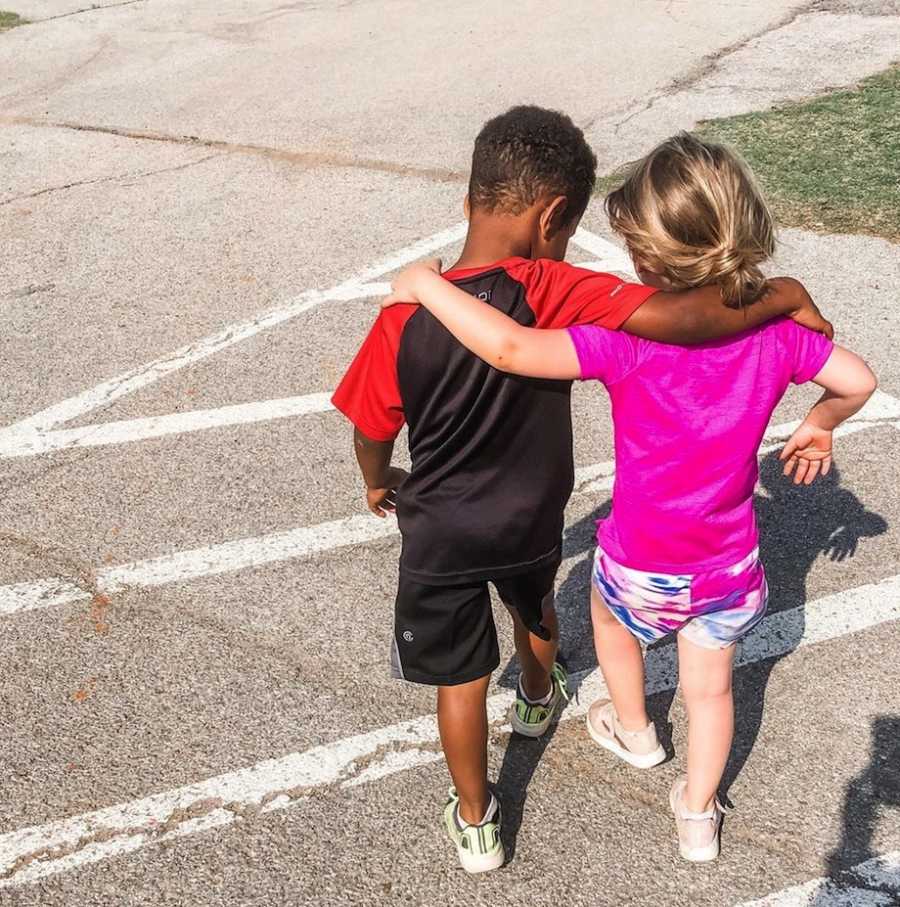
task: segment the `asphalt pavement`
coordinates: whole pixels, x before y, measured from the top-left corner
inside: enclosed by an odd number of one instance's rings
[[[665,794],[685,759],[685,720],[667,645],[650,654],[653,714],[673,758],[649,774],[631,770],[600,753],[583,730],[583,712],[598,689],[586,601],[593,518],[607,505],[613,456],[608,403],[598,387],[575,388],[577,490],[567,512],[566,559],[558,581],[564,652],[580,692],[546,742],[511,738],[501,718],[515,678],[509,627],[498,612],[504,666],[493,683],[491,767],[506,808],[507,867],[488,878],[470,879],[459,868],[438,822],[447,780],[434,729],[432,691],[389,680],[387,654],[399,540],[391,527],[366,516],[347,424],[326,402],[374,317],[378,294],[399,265],[434,250],[450,259],[458,245],[470,141],[485,118],[523,100],[564,109],[585,128],[606,169],[702,118],[756,109],[851,83],[890,64],[900,44],[900,10],[892,3],[697,2],[456,4],[136,0],[83,10],[77,2],[6,1],[34,23],[0,34],[0,313],[0,614],[5,640],[0,660],[0,905],[534,904],[739,905],[767,897],[782,905],[900,904],[900,688],[895,661],[900,635],[899,365],[890,342],[897,333],[900,249],[880,239],[784,230],[775,270],[799,276],[837,327],[839,339],[866,357],[880,377],[880,393],[838,442],[834,475],[800,494],[779,479],[772,452],[764,453],[758,500],[773,612],[746,646],[736,677],[738,725],[722,859],[707,867],[679,861]],[[591,205],[570,260],[622,266],[598,204]],[[814,396],[805,388],[789,394],[773,419],[773,447]]]

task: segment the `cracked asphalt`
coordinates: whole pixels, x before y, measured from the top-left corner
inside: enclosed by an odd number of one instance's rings
[[[738,670],[738,739],[728,777],[731,814],[719,863],[689,867],[676,856],[665,792],[685,758],[685,720],[679,696],[663,690],[651,702],[672,759],[655,772],[640,775],[599,756],[578,720],[563,720],[545,742],[521,741],[494,728],[490,764],[506,807],[507,868],[487,879],[469,879],[458,869],[438,824],[446,779],[429,730],[376,733],[433,712],[432,692],[389,680],[386,655],[399,542],[390,535],[242,570],[105,592],[103,571],[253,537],[266,538],[363,514],[362,497],[346,424],[333,411],[0,460],[0,717],[0,905],[319,905],[406,904],[732,905],[823,876],[858,881],[851,867],[900,848],[900,695],[896,667],[900,621],[888,621],[806,646],[803,628],[820,626],[818,602],[900,574],[897,430],[890,415],[841,440],[831,480],[801,496],[780,483],[770,454],[757,497],[775,611],[793,615],[777,653]],[[757,109],[855,82],[898,59],[900,8],[896,2],[610,2],[421,5],[408,0],[285,3],[274,0],[136,0],[89,5],[73,0],[5,0],[32,23],[0,35],[0,314],[0,430],[23,419],[313,290],[326,289],[459,220],[472,138],[485,118],[514,103],[531,101],[564,109],[583,125],[606,170],[700,119]],[[374,317],[372,300],[332,300],[65,422],[66,429],[325,392],[334,387]],[[841,340],[870,359],[884,393],[900,399],[900,367],[888,341],[897,335],[900,249],[884,240],[784,230],[776,270],[800,277],[835,323]],[[608,503],[604,491],[572,497],[558,599],[569,670],[593,669],[586,600],[593,517]],[[576,466],[612,458],[608,404],[596,387],[578,387],[574,397]],[[130,803],[111,827],[88,823],[58,840],[38,834],[13,855],[10,834]],[[2,603],[50,578],[73,584],[85,597],[4,613]],[[501,697],[514,680],[509,629],[498,613],[504,667],[490,692]],[[781,404],[776,422],[799,418],[814,395],[802,388]],[[282,768],[290,754],[307,754],[324,780]],[[583,226],[609,238],[598,203]],[[372,732],[372,745],[355,756],[346,741]],[[16,878],[52,863],[53,872],[20,884]]]

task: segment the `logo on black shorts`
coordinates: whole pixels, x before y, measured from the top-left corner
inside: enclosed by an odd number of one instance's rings
[[[405,630],[402,634],[404,641],[408,642],[412,642],[414,638],[413,633],[409,630]]]

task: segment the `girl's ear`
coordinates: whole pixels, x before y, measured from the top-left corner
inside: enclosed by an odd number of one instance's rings
[[[557,196],[551,200],[541,212],[539,219],[539,225],[541,237],[544,241],[550,241],[557,235],[564,225],[569,200],[564,196]]]
[[[466,220],[470,220],[470,214],[471,210],[470,206],[470,202],[468,193],[465,194],[463,205],[464,215]]]

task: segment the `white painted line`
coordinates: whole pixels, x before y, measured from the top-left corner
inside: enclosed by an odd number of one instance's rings
[[[223,333],[177,352],[162,362],[154,363],[127,375],[105,383],[77,397],[0,430],[0,459],[30,456],[76,447],[101,446],[145,440],[162,436],[326,411],[331,408],[327,393],[225,406],[219,408],[103,423],[70,429],[54,429],[48,425],[64,422],[144,386],[175,370],[222,349],[279,321],[264,323],[265,318],[284,315],[288,310],[280,310],[247,325],[227,328]],[[630,259],[613,244],[580,228],[573,240],[588,251],[609,256],[601,260],[582,263],[580,267],[634,275]],[[362,283],[356,278],[327,291],[303,294],[303,306],[309,308],[326,299],[354,299],[385,295],[390,291],[390,283]],[[432,249],[447,238],[458,239],[465,225],[459,225],[420,243],[414,250]],[[363,277],[388,266],[390,271],[404,255],[404,264],[413,250],[409,248],[363,273]],[[599,491],[612,486],[608,476],[585,490]],[[895,401],[891,416],[900,419],[900,403]],[[227,341],[218,342],[227,333]]]
[[[398,533],[394,518],[380,519],[370,515],[358,515],[352,517],[252,538],[240,539],[96,570],[96,589],[88,590],[64,578],[54,578],[14,584],[0,587],[0,615],[50,607],[91,598],[94,592],[115,593],[131,587],[146,588],[226,573],[368,542]]]
[[[144,847],[167,837],[188,834],[231,823],[249,811],[274,811],[333,784],[352,785],[394,774],[439,759],[436,717],[428,715],[263,762],[192,784],[100,810],[0,835],[0,887],[18,885]],[[795,648],[844,636],[900,618],[900,575],[768,616],[743,644],[736,663],[743,664],[787,654]],[[674,688],[676,681],[675,651],[672,645],[649,652],[647,659],[647,688],[650,693]],[[584,715],[591,701],[605,690],[598,670],[573,675],[573,685],[580,685],[577,701],[570,702],[561,719],[566,720]],[[491,723],[503,722],[514,691],[504,691],[489,698],[488,711]]]
[[[900,851],[894,851],[863,862],[842,874],[840,882],[824,877],[785,889],[760,899],[744,902],[736,907],[877,907],[890,907],[900,902]]]
[[[77,447],[101,446],[140,441],[170,435],[332,411],[329,392],[232,405],[215,408],[82,426],[70,429],[52,429],[45,431],[16,433],[6,436],[0,430],[0,459],[31,456]],[[866,426],[867,422],[888,421],[900,417],[900,401],[878,390],[867,406],[864,416],[857,416],[853,429],[838,429],[839,433],[850,433]],[[799,423],[792,421],[769,431],[768,440],[786,439]],[[611,483],[601,482],[582,489],[597,491],[611,487]],[[609,464],[598,464],[585,469],[608,470]],[[760,452],[765,453],[772,449],[771,443]],[[605,472],[604,477],[612,476],[612,472]],[[577,484],[587,480],[584,475]],[[773,435],[779,429],[781,434]]]
[[[336,520],[316,525],[191,549],[168,555],[101,568],[96,571],[96,590],[89,591],[60,576],[0,586],[0,615],[59,606],[91,598],[93,592],[116,593],[131,587],[146,588],[222,574],[308,556],[397,534],[396,522],[391,518],[382,520],[366,514]],[[838,436],[851,434],[892,419],[896,409],[900,413],[900,401],[877,391],[863,410],[835,431]],[[611,489],[614,482],[614,461],[605,461],[576,469],[574,494],[595,494]],[[779,448],[798,423],[785,423],[769,427],[761,453]]]
[[[398,534],[397,524],[394,518],[381,519],[365,514],[267,535],[236,540],[182,551],[172,554],[98,569],[95,574],[95,589],[88,590],[61,576],[0,586],[0,616],[53,607],[90,599],[95,592],[110,594],[123,591],[129,587],[153,587],[246,569],[303,557]],[[613,460],[577,469],[575,475],[575,493],[593,493],[611,487],[614,475]]]
[[[366,285],[387,273],[463,238],[467,227],[463,222],[410,245],[380,261],[346,281],[324,291],[312,290],[302,293],[283,306],[244,322],[229,325],[214,334],[185,346],[168,355],[119,375],[81,393],[0,430],[0,442],[47,431],[61,424],[82,416],[123,396],[143,388],[176,371],[230,347],[267,329],[285,322],[326,301],[352,300],[370,295],[372,288]]]
[[[624,249],[612,242],[579,226],[570,241],[599,260],[610,259],[615,260],[626,260],[631,265],[630,258]]]
[[[626,276],[629,280],[637,280],[633,263],[626,250],[611,242],[579,226],[572,239],[572,243],[594,256],[597,260],[584,263],[577,266],[597,271],[615,273]]]
[[[385,295],[390,292],[390,283],[372,280],[460,239],[465,235],[466,223],[461,223],[399,251],[345,282],[325,291],[306,291],[286,306],[258,317],[252,321],[226,327],[216,334],[182,348],[166,357],[105,382],[81,394],[18,422],[0,429],[0,458],[32,456],[74,447],[99,446],[137,441],[166,435],[322,411],[317,409],[304,410],[301,398],[228,406],[222,408],[131,420],[124,420],[70,429],[53,428],[148,385],[173,372],[223,350],[268,328],[284,322],[325,301],[346,301]],[[605,254],[607,259],[587,264],[595,270],[622,270],[631,274],[630,260],[615,246],[585,230],[580,230],[574,241],[589,251]]]
[[[52,429],[48,431],[16,435],[5,439],[0,436],[0,458],[25,457],[78,447],[100,446],[140,441],[169,435],[332,411],[329,392],[301,396],[269,400],[141,418],[109,422],[66,429]]]
[[[868,885],[887,889],[900,895],[900,851],[895,851],[864,862],[855,867],[853,873]]]
[[[616,259],[605,259],[594,261],[579,262],[574,266],[598,272],[611,273],[626,277],[629,280],[635,280],[636,276],[634,273],[632,264],[628,260],[618,258]]]

